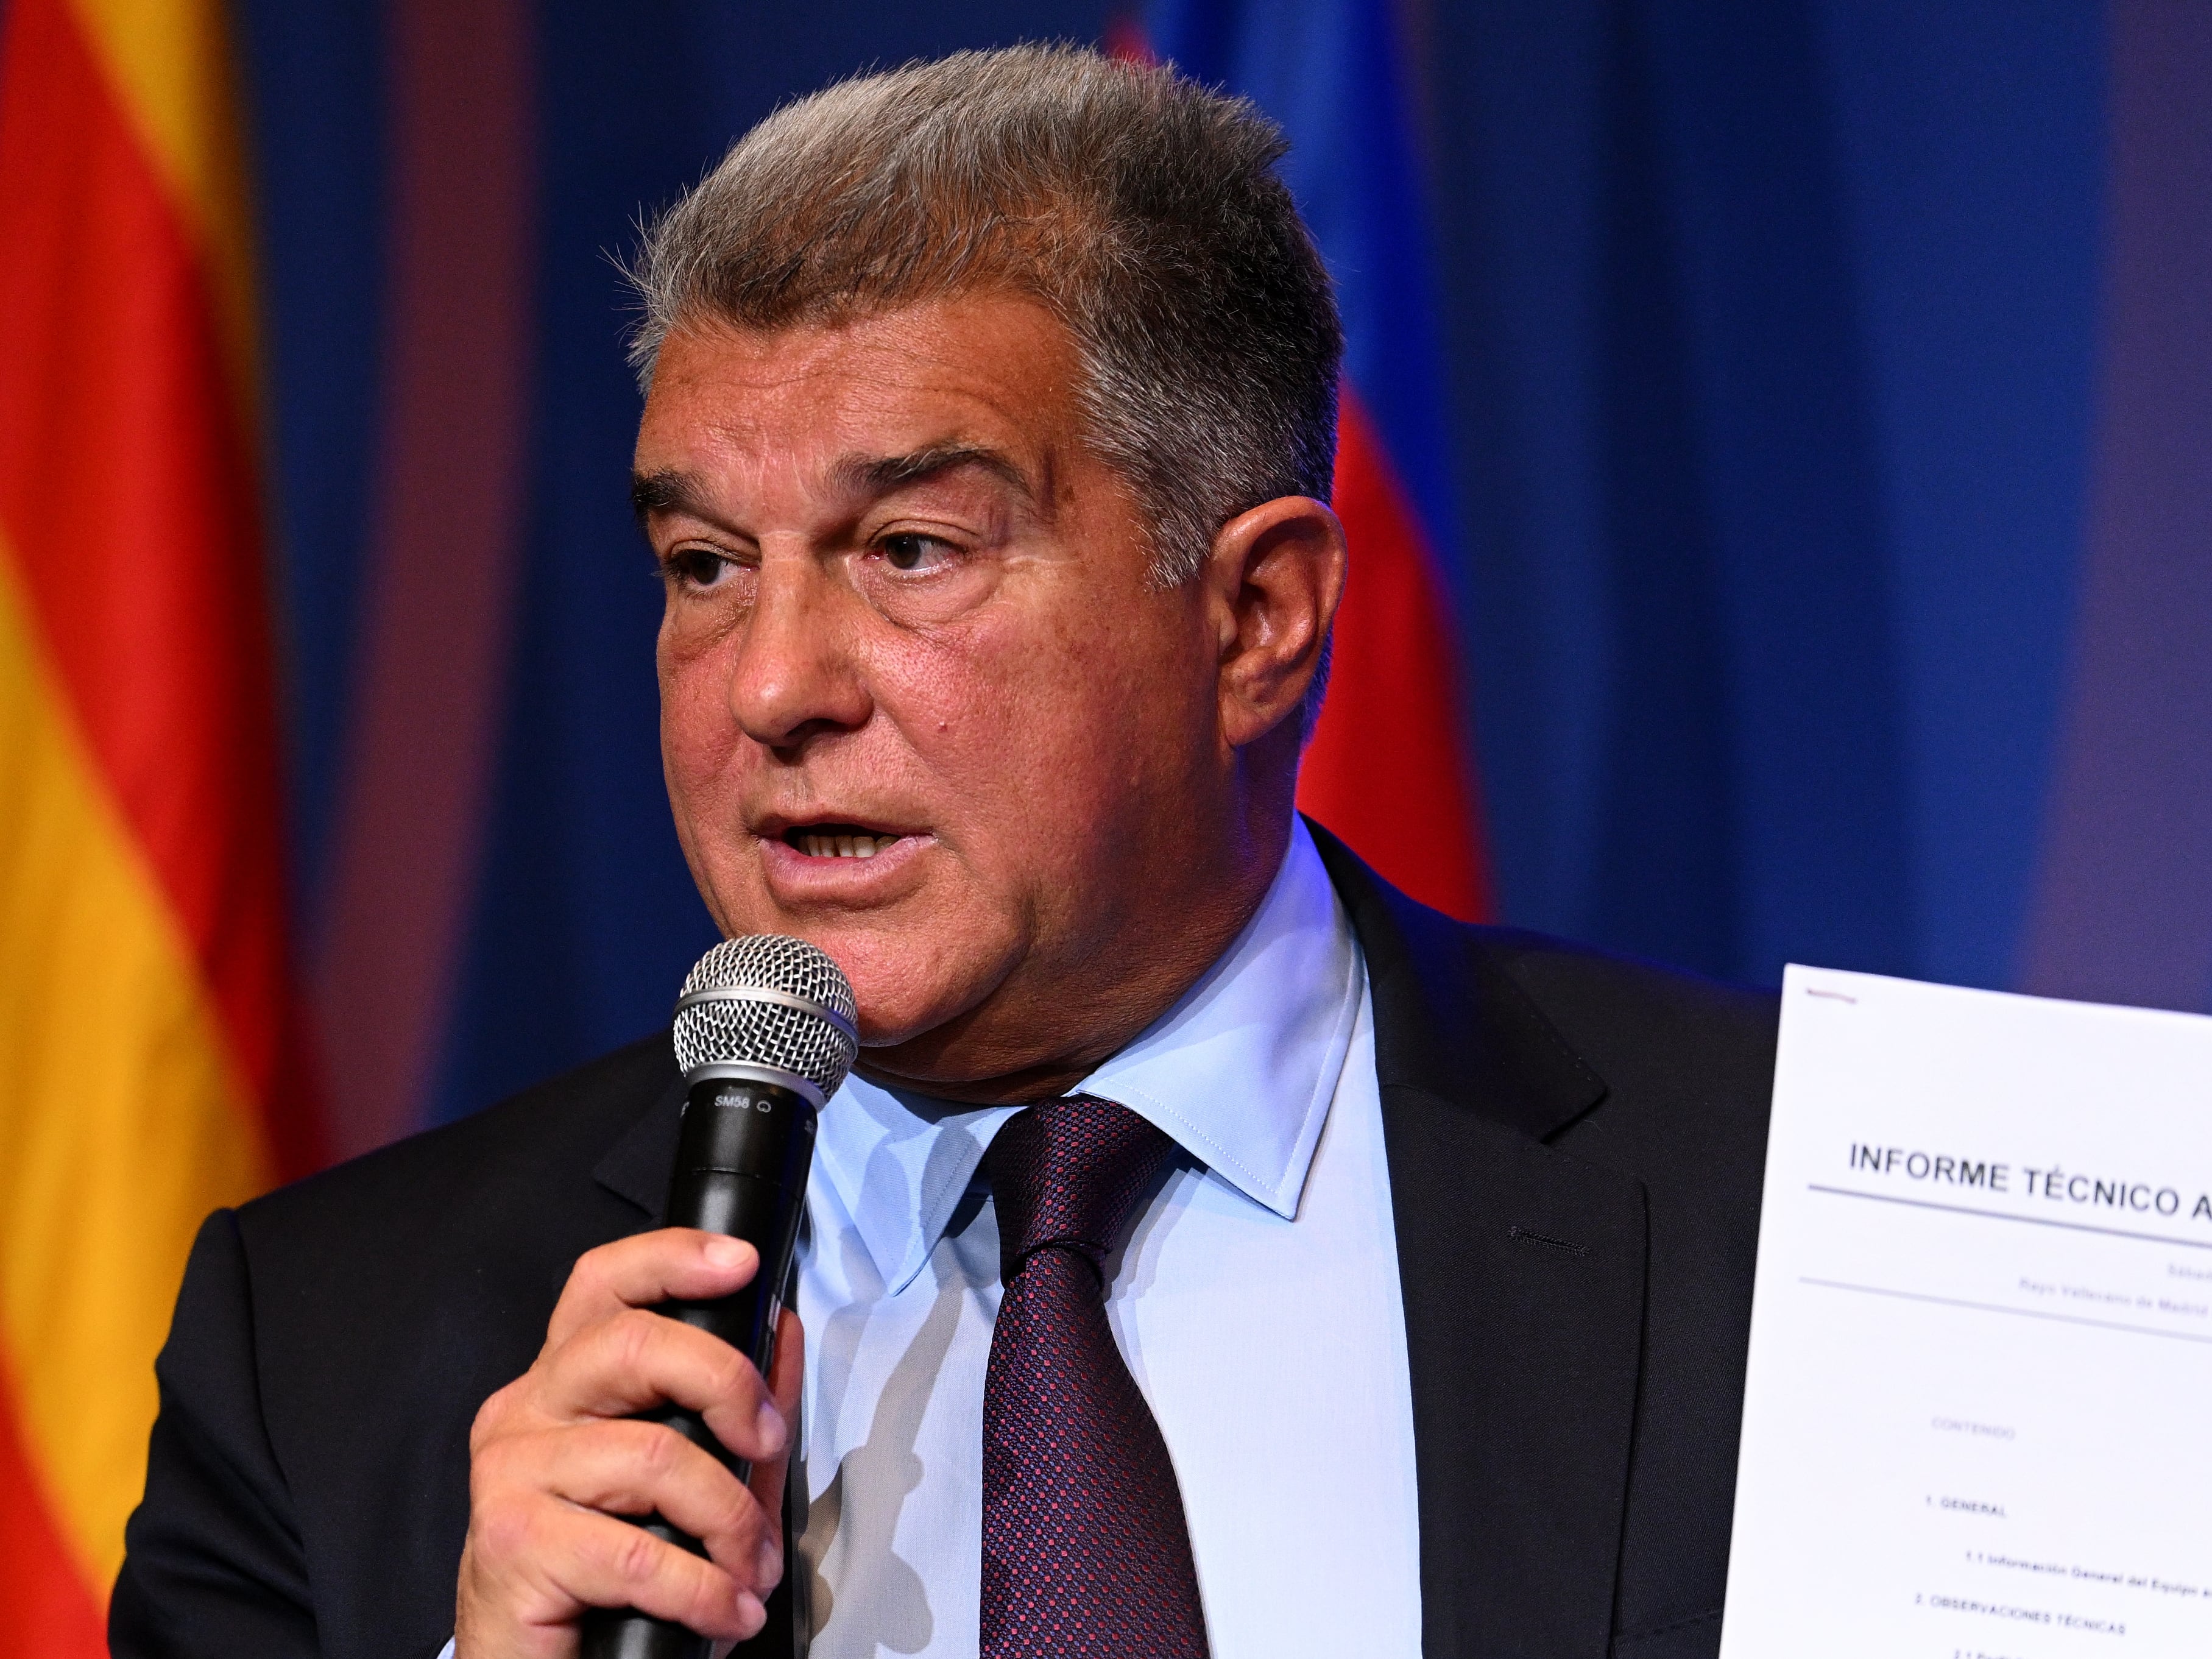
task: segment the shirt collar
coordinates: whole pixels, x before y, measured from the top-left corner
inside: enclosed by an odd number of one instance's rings
[[[1358,948],[1304,822],[1294,818],[1287,854],[1257,913],[1216,963],[1154,1024],[1072,1091],[1116,1101],[1150,1120],[1224,1183],[1285,1219],[1292,1218],[1341,1072],[1364,987]],[[833,1188],[891,1294],[917,1276],[953,1215],[998,1127],[1019,1107],[957,1105],[849,1078],[822,1114],[814,1169]]]

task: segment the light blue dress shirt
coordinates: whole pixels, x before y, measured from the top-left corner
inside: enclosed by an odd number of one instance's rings
[[[1188,1157],[1137,1222],[1106,1291],[1111,1326],[1177,1469],[1214,1659],[1418,1655],[1421,1613],[1413,1441],[1403,1317],[1364,959],[1303,823],[1261,909],[1217,964],[1162,1018],[1078,1088],[1135,1109],[1174,1138]],[[996,1222],[977,1170],[991,1137],[1016,1108],[950,1106],[853,1079],[823,1111],[801,1246],[798,1304],[808,1336],[802,1449],[808,1519],[793,1571],[807,1576],[817,1659],[969,1658],[976,1652],[980,1595],[981,1416],[987,1359],[1000,1291]]]
[[[1255,916],[1213,968],[1162,1018],[1078,1088],[1133,1108],[1172,1136],[1188,1156],[1136,1223],[1106,1291],[1113,1333],[1161,1427],[1181,1486],[1213,1659],[1415,1659],[1420,1632],[1417,1496],[1404,1322],[1364,959],[1308,831],[1297,822],[1285,862]],[[805,1577],[815,1659],[973,1659],[979,1642],[981,1403],[1000,1285],[996,1219],[977,1170],[993,1133],[1018,1108],[951,1106],[851,1079],[823,1112],[800,1247],[798,1306],[808,1335],[801,1448],[795,1474],[809,1504],[793,1572]]]

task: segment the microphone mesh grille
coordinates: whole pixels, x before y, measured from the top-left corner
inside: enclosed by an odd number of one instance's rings
[[[687,1074],[710,1064],[744,1064],[768,1067],[803,1077],[828,1097],[841,1085],[857,1055],[857,1042],[848,1031],[856,1021],[856,1005],[849,983],[834,961],[814,945],[785,935],[759,934],[726,940],[704,954],[684,981],[682,998],[708,990],[722,994],[714,1000],[679,1006],[673,1029],[678,1066]],[[825,1007],[846,1023],[842,1027],[821,1014],[767,998],[747,999],[743,993],[763,990],[781,994]]]

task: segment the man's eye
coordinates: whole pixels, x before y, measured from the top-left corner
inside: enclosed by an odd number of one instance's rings
[[[952,561],[954,550],[949,544],[934,538],[911,532],[884,536],[878,544],[884,560],[891,568],[904,573],[920,573],[939,568]]]
[[[695,587],[710,587],[716,585],[734,569],[734,562],[708,549],[697,547],[684,547],[673,551],[665,561],[665,568],[671,578],[686,586]]]

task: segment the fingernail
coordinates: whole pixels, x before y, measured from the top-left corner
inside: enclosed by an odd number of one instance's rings
[[[764,1605],[759,1598],[747,1592],[740,1592],[737,1598],[737,1609],[739,1618],[746,1626],[744,1635],[747,1639],[758,1633],[767,1622]]]
[[[763,1402],[757,1413],[757,1430],[762,1443],[763,1456],[774,1456],[783,1449],[786,1435],[785,1424],[781,1413],[773,1403]]]
[[[704,1248],[704,1256],[710,1266],[725,1268],[739,1266],[747,1260],[751,1248],[740,1240],[726,1237],[715,1237],[709,1239]]]
[[[764,1538],[760,1547],[757,1571],[757,1577],[763,1591],[772,1589],[781,1577],[781,1553],[779,1544],[773,1538]]]

